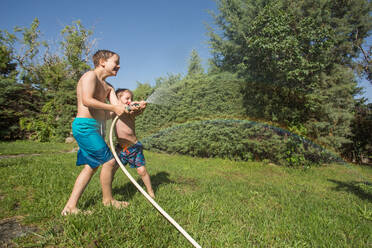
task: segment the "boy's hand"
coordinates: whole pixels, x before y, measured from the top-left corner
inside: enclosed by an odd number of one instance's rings
[[[132,102],[131,106],[135,106],[136,108],[136,110],[141,110],[145,108],[146,108],[147,102],[145,101],[134,101],[136,102]]]
[[[120,103],[121,104],[113,105],[113,113],[114,111],[116,115],[120,116],[125,113],[129,114],[128,113],[128,111],[125,107],[125,105]]]
[[[145,109],[147,105],[147,102],[145,101],[140,101],[140,103],[139,101],[140,109]]]

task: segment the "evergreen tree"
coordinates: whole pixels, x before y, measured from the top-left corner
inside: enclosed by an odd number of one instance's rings
[[[143,83],[137,82],[137,87],[133,92],[135,101],[136,100],[145,100],[150,96],[153,91],[153,89],[149,83]]]
[[[359,59],[357,63],[357,67],[358,71],[362,77],[365,77],[372,85],[372,45],[370,45],[366,47],[366,49],[361,46],[359,46],[360,49],[362,53],[362,58]]]
[[[293,1],[283,0],[273,1],[233,0],[219,0],[218,5],[220,14],[215,16],[217,25],[222,29],[222,34],[211,31],[210,36],[210,42],[213,49],[215,64],[222,69],[236,72],[246,80],[245,99],[247,113],[257,117],[280,122],[294,129],[302,129],[302,134],[306,134],[319,141],[338,149],[342,143],[347,142],[346,138],[349,133],[349,125],[352,118],[350,114],[353,108],[353,95],[357,91],[353,72],[347,68],[352,68],[354,58],[358,57],[359,49],[355,44],[362,44],[371,28],[370,4],[367,0],[347,1]]]
[[[18,100],[22,91],[22,86],[17,83],[16,78],[17,74],[16,67],[16,63],[13,63],[12,58],[12,52],[4,43],[4,37],[2,32],[0,32],[0,85],[1,89],[0,98],[0,140],[6,140],[18,137],[17,133],[19,133],[19,127],[18,123],[19,119],[18,106]]]
[[[344,145],[342,148],[342,152],[345,157],[350,161],[361,163],[363,162],[363,159],[368,159],[370,163],[372,160],[372,103],[368,104],[364,104],[363,102],[358,102],[355,108],[355,117],[352,122],[351,126],[352,132],[350,138],[352,142]]]
[[[201,60],[196,50],[194,49],[193,49],[190,56],[188,68],[188,74],[189,76],[197,74],[203,74],[204,72],[204,70],[201,64]]]

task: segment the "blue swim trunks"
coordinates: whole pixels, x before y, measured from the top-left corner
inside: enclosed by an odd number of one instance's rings
[[[113,156],[109,148],[105,142],[102,136],[100,131],[101,125],[97,120],[90,118],[82,118],[76,117],[72,124],[72,129],[73,135],[79,145],[79,149],[77,154],[77,158],[76,165],[88,164],[90,167],[95,168],[104,163],[112,159]]]
[[[145,165],[146,164],[143,152],[143,147],[142,143],[138,142],[137,143],[128,147],[121,148],[123,147],[118,146],[120,150],[119,157],[124,166],[125,165],[129,163],[131,168],[138,168]]]

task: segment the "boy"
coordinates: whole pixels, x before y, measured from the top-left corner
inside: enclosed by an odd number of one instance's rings
[[[132,102],[133,98],[133,94],[130,90],[126,89],[119,89],[115,91],[120,102],[128,106],[132,109],[136,104],[138,109],[133,110],[132,114],[124,115],[120,116],[117,122],[116,127],[116,132],[118,144],[119,153],[119,157],[124,166],[129,163],[131,168],[136,168],[137,172],[141,177],[144,183],[148,193],[150,197],[155,198],[151,183],[150,177],[146,169],[145,164],[145,159],[143,153],[143,147],[141,143],[137,140],[135,132],[135,117],[143,112],[146,107],[146,101]]]
[[[77,115],[72,124],[72,128],[73,134],[79,146],[76,165],[84,165],[84,167],[78,176],[75,183],[70,197],[61,213],[63,215],[72,214],[76,214],[80,212],[77,206],[78,201],[90,180],[102,163],[102,167],[100,175],[100,180],[102,188],[102,201],[105,206],[111,205],[117,208],[127,207],[128,203],[115,200],[112,195],[112,185],[113,177],[118,167],[111,152],[100,133],[100,125],[105,121],[106,111],[110,111],[120,116],[128,113],[123,104],[119,102],[113,89],[105,80],[107,77],[116,76],[120,67],[120,58],[116,53],[106,50],[99,50],[93,56],[94,70],[86,72],[80,79],[77,85]],[[105,103],[108,98],[111,104]]]

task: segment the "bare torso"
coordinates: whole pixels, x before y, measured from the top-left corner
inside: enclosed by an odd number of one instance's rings
[[[84,74],[79,81],[77,85],[77,109],[78,107],[77,117],[92,118],[96,119],[97,120],[105,120],[106,118],[105,110],[92,108],[88,107],[83,104],[82,97],[82,80],[90,73],[91,75],[91,73],[95,74],[95,72],[93,71],[89,71]],[[95,84],[95,88],[93,97],[97,100],[101,102],[106,102],[107,99],[110,92],[112,88],[104,81],[99,80],[97,76],[95,75],[94,77],[96,81]]]
[[[128,114],[123,114],[125,115],[120,116],[118,121],[117,122],[116,127],[116,131],[118,142],[121,146],[128,146],[137,143],[137,140],[135,132],[135,116],[132,114],[126,115]]]

